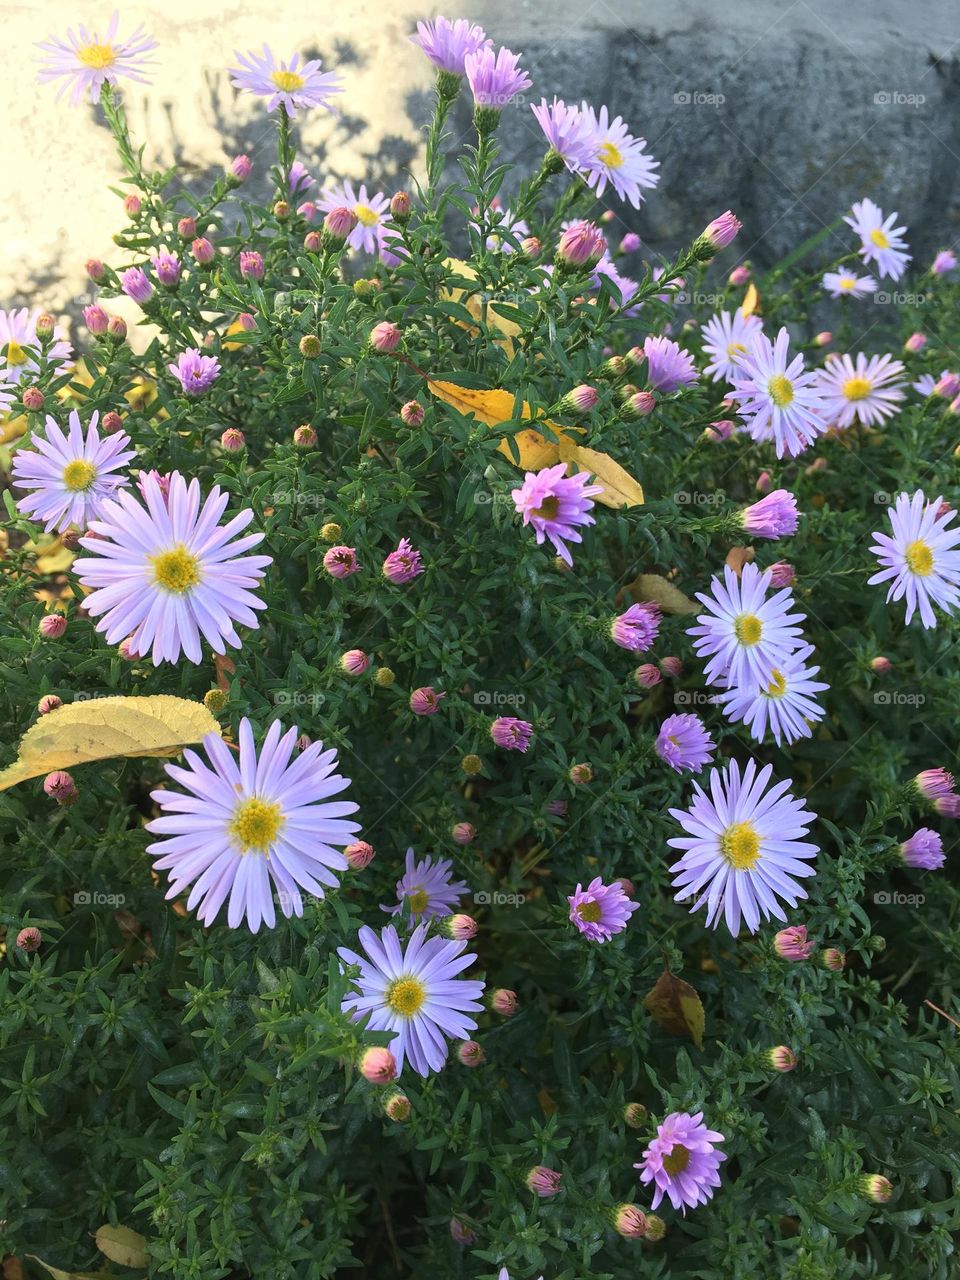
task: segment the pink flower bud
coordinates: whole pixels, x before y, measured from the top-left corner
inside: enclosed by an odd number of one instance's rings
[[[321,233],[314,231],[308,231],[304,238],[304,247],[308,252],[315,253],[319,253],[323,247],[323,239]]]
[[[38,411],[43,408],[45,401],[45,397],[38,387],[27,387],[22,394],[22,401],[25,409],[29,411]]]
[[[593,264],[601,258],[607,246],[602,233],[595,224],[585,220],[572,223],[562,234],[556,252],[558,262],[568,267],[580,267]]]
[[[186,240],[192,240],[196,235],[197,227],[195,218],[191,216],[186,216],[178,220],[177,228],[179,236]]]
[[[702,234],[702,238],[713,248],[719,250],[727,247],[735,239],[741,228],[742,224],[729,209],[709,223]]]
[[[409,702],[410,710],[417,716],[426,716],[435,714],[439,709],[440,700],[447,695],[443,692],[438,693],[432,687],[422,687],[414,690],[410,695]]]
[[[660,669],[662,674],[670,678],[677,678],[682,674],[683,668],[682,660],[675,656],[667,656],[660,660]]]
[[[241,275],[245,278],[258,281],[263,279],[265,269],[263,257],[259,252],[254,251],[242,250],[239,255],[239,267]]]
[[[652,413],[656,405],[656,399],[654,393],[645,389],[631,393],[624,403],[622,410],[623,416],[629,418],[638,418],[647,416]]]
[[[228,452],[238,452],[244,449],[245,445],[245,438],[243,432],[237,428],[227,428],[222,434],[220,438],[221,447]]]
[[[399,543],[397,549],[389,554],[385,559],[382,566],[382,574],[391,582],[398,584],[404,584],[424,572],[421,553],[415,549],[407,538],[402,538]]]
[[[960,390],[960,375],[951,372],[947,372],[938,380],[934,387],[934,394],[945,399],[952,400]]]
[[[110,318],[107,330],[108,336],[117,342],[121,342],[126,338],[128,330],[126,321],[122,317],[114,316]]]
[[[470,1068],[475,1068],[483,1064],[486,1060],[486,1055],[481,1045],[472,1039],[461,1043],[457,1049],[457,1057],[461,1064]]]
[[[342,670],[347,674],[354,676],[362,675],[369,666],[369,657],[361,649],[351,649],[342,654],[339,663]]]
[[[570,413],[583,413],[591,411],[597,404],[599,395],[595,388],[586,384],[582,384],[565,393],[560,402],[560,407],[562,411]]]
[[[451,830],[451,835],[454,841],[460,845],[467,845],[471,843],[476,835],[476,828],[471,824],[467,822],[461,822],[454,825]]]
[[[230,174],[232,178],[237,184],[241,184],[249,178],[253,167],[252,162],[247,155],[242,154],[235,157],[231,163],[230,168]]]
[[[215,254],[214,248],[210,240],[205,237],[200,237],[193,240],[191,247],[191,253],[197,263],[202,266],[207,265],[213,261]]]
[[[616,882],[621,886],[625,895],[632,898],[635,892],[635,885],[633,881],[626,877],[619,877]]]
[[[618,1206],[613,1213],[613,1224],[617,1232],[626,1239],[637,1239],[645,1237],[647,1233],[647,1217],[636,1205],[624,1203]]]
[[[780,1045],[766,1051],[766,1058],[768,1063],[774,1070],[784,1073],[790,1072],[797,1066],[798,1060],[796,1053],[788,1046]]]
[[[352,209],[345,207],[336,207],[328,212],[324,220],[324,238],[332,247],[343,244],[358,224],[358,217]]]
[[[96,283],[102,281],[106,273],[103,262],[97,259],[88,259],[85,264],[85,269],[86,273],[91,280]]]
[[[592,767],[589,763],[576,763],[571,766],[568,772],[569,780],[575,785],[585,785],[591,782],[594,777]]]
[[[806,926],[800,925],[786,928],[775,934],[773,941],[773,947],[779,957],[792,962],[804,961],[808,959],[816,945],[815,941],[808,939]]]
[[[357,871],[365,869],[373,859],[375,855],[374,847],[364,841],[355,841],[344,848],[344,854],[350,867]]]
[[[527,236],[521,240],[520,246],[520,250],[525,259],[529,261],[534,261],[538,260],[542,253],[542,242],[537,236]]]
[[[139,656],[134,650],[133,637],[128,637],[118,645],[118,654],[124,661],[133,662],[137,661]]]
[[[491,997],[491,1008],[502,1017],[511,1017],[516,1014],[518,1007],[517,995],[513,990],[500,988],[494,991]]]
[[[123,206],[125,211],[130,218],[136,218],[141,211],[142,205],[140,198],[132,194],[125,197],[123,201]]]
[[[892,668],[892,664],[888,658],[882,655],[878,655],[871,659],[869,665],[874,672],[880,675],[887,675]]]
[[[545,1166],[536,1166],[530,1169],[526,1177],[526,1184],[529,1189],[541,1198],[549,1198],[559,1193],[561,1189],[562,1174]]]
[[[395,324],[388,321],[383,321],[376,325],[370,333],[370,344],[372,349],[382,354],[392,353],[398,346],[402,336],[400,328]]]
[[[16,938],[16,948],[26,954],[31,954],[36,952],[42,944],[42,935],[39,929],[35,927],[27,927],[19,931]]]
[[[38,626],[39,634],[48,639],[58,639],[65,633],[67,626],[66,618],[61,614],[53,613],[43,617]]]
[[[408,193],[402,190],[396,192],[391,199],[390,204],[391,213],[394,219],[401,224],[407,220],[410,216],[412,211],[412,202]]]
[[[728,284],[733,287],[738,287],[747,283],[751,277],[751,272],[749,266],[742,264],[734,268],[730,273],[728,277]]]
[[[38,703],[38,713],[43,716],[56,709],[62,705],[62,700],[56,695],[49,694],[42,697]]]
[[[360,568],[357,558],[355,549],[347,546],[333,546],[324,554],[323,563],[326,572],[335,578],[342,579],[356,573]]]
[[[171,288],[176,286],[180,279],[182,269],[179,259],[175,256],[164,251],[151,258],[158,280],[165,286]]]
[[[706,428],[704,433],[708,440],[715,443],[724,442],[732,436],[735,430],[735,423],[730,420],[719,420],[712,423]]]
[[[845,954],[840,950],[836,948],[827,948],[820,954],[820,962],[823,968],[836,972],[842,971],[845,967],[846,961]]]
[[[884,1176],[877,1174],[861,1175],[858,1181],[858,1189],[861,1195],[873,1202],[882,1204],[889,1202],[894,1192],[893,1184]]]
[[[84,321],[91,334],[101,335],[106,332],[109,321],[109,314],[98,304],[91,304],[83,308]]]
[[[120,278],[122,291],[140,305],[150,300],[153,293],[153,285],[140,267],[132,267],[123,272]]]
[[[475,937],[478,931],[478,924],[474,918],[463,913],[459,913],[444,918],[440,924],[440,931],[447,937],[453,940],[469,940]]]
[[[113,434],[122,429],[123,425],[123,420],[119,413],[111,410],[105,413],[101,421],[101,427],[105,434]]]
[[[633,232],[626,232],[619,245],[619,252],[624,255],[637,252],[641,246],[641,239],[639,235]]]
[[[636,684],[643,688],[650,688],[655,686],[661,682],[661,673],[659,669],[656,665],[650,663],[646,663],[637,667],[633,673],[633,677]]]
[[[551,816],[562,818],[566,816],[568,811],[568,802],[562,799],[554,799],[547,802],[546,811]]]
[[[389,1084],[397,1078],[397,1064],[393,1054],[385,1047],[370,1047],[365,1050],[360,1060],[360,1070],[365,1079],[372,1084],[381,1085]]]
[[[623,1114],[624,1120],[628,1127],[636,1129],[643,1127],[647,1117],[647,1108],[641,1103],[632,1102],[627,1104],[624,1108]]]
[[[923,333],[918,331],[911,334],[905,342],[905,349],[913,353],[918,353],[924,348],[927,342],[927,336]]]
[[[410,426],[420,426],[424,420],[425,414],[423,406],[416,400],[412,400],[405,403],[400,410],[400,416],[403,422]]]
[[[45,778],[43,788],[46,794],[56,800],[58,804],[65,805],[70,803],[77,795],[77,787],[71,775],[64,771],[54,771]]]
[[[312,448],[316,446],[318,441],[318,437],[314,428],[309,424],[302,424],[295,429],[293,436],[294,445],[300,448]]]
[[[273,207],[273,214],[278,221],[284,221],[288,219],[291,211],[289,203],[284,200],[278,200]]]

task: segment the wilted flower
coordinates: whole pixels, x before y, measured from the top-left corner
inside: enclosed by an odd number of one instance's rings
[[[524,754],[527,750],[533,733],[533,725],[521,719],[510,717],[498,717],[491,724],[489,733],[495,745],[505,749],[519,751]]]
[[[325,569],[332,577],[341,579],[356,573],[360,568],[355,549],[347,546],[333,546],[324,554],[323,563]]]

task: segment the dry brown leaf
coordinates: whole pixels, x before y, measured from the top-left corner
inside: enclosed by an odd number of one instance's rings
[[[148,1243],[144,1236],[127,1227],[107,1224],[97,1229],[95,1239],[97,1248],[110,1260],[126,1267],[136,1268],[148,1266],[149,1258],[144,1246]]]
[[[740,546],[735,546],[730,548],[725,559],[725,564],[731,568],[738,576],[741,574],[744,564],[753,562],[755,558],[755,552],[752,547]]]
[[[667,1032],[678,1035],[689,1035],[698,1049],[702,1049],[705,1020],[704,1008],[696,991],[689,983],[677,978],[666,967],[654,986],[644,999],[644,1006],[658,1024]]]
[[[695,613],[700,606],[688,597],[661,575],[641,574],[624,589],[638,603],[649,601],[656,603],[665,613],[676,614]]]

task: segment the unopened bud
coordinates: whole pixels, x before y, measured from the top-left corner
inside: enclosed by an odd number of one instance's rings
[[[243,432],[236,428],[227,428],[222,434],[220,438],[221,447],[228,452],[238,452],[244,449],[245,445],[245,438]]]
[[[321,339],[315,334],[307,334],[300,339],[299,346],[299,351],[304,358],[310,360],[317,359],[320,355],[322,350]]]
[[[375,856],[374,847],[367,842],[360,840],[347,845],[344,851],[344,855],[350,867],[354,870],[362,870],[368,866]]]
[[[38,411],[43,408],[45,397],[38,387],[27,387],[22,394],[22,401],[25,409],[29,411]]]
[[[218,688],[214,688],[207,691],[203,699],[203,703],[207,710],[216,715],[222,712],[226,707],[228,703],[228,696],[224,691]]]
[[[293,442],[297,447],[306,449],[315,447],[318,441],[318,437],[314,428],[309,424],[302,424],[295,429],[293,436]]]

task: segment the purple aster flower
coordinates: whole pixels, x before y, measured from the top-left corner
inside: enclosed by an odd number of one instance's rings
[[[460,76],[465,75],[465,60],[467,55],[475,53],[481,49],[490,47],[492,43],[480,26],[462,18],[451,21],[441,16],[432,21],[420,21],[417,25],[417,34],[411,37],[412,42],[419,46],[431,62],[441,71]]]
[[[957,265],[957,257],[953,250],[940,250],[936,255],[930,269],[933,274],[938,275],[946,274],[954,270]]]
[[[6,371],[8,383],[17,384],[27,375],[31,375],[39,371],[38,355],[42,344],[37,334],[37,322],[39,313],[30,311],[25,307],[18,310],[0,311],[0,370]],[[53,333],[53,342],[46,345],[45,358],[50,363],[60,364],[69,359],[72,353],[71,345],[63,340],[63,330],[57,325]]]
[[[865,263],[875,263],[880,276],[899,281],[912,257],[906,251],[908,247],[902,237],[906,230],[905,226],[894,227],[898,214],[894,213],[885,218],[882,209],[870,200],[865,199],[852,205],[851,216],[844,216],[844,221],[854,229],[861,238],[861,257]]]
[[[255,518],[252,510],[243,511],[223,526],[218,525],[230,498],[215,485],[201,508],[200,483],[195,479],[188,484],[178,472],[171,473],[167,498],[153,476],[143,476],[144,506],[125,491],[106,503],[89,528],[94,536],[79,540],[88,554],[76,560],[73,567],[83,585],[94,589],[84,602],[90,617],[102,616],[97,628],[111,645],[126,639],[133,657],[151,654],[155,666],[164,661],[177,662],[182,651],[191,662],[202,661],[201,634],[215,653],[224,654],[226,646],[241,647],[234,623],[257,628],[256,610],[265,609],[265,603],[254,593],[272,557],[246,554],[264,538],[261,532],[234,539]]]
[[[176,286],[180,280],[181,272],[181,263],[177,257],[165,251],[161,251],[158,255],[152,258],[152,263],[158,279],[160,283],[168,287]]]
[[[341,208],[350,209],[355,215],[358,222],[346,238],[346,244],[353,249],[371,254],[377,254],[380,243],[379,236],[389,215],[390,207],[389,199],[382,192],[368,193],[365,183],[361,184],[357,192],[351,182],[347,181],[321,191],[317,207],[325,212]]]
[[[804,358],[800,353],[791,359],[789,352],[789,333],[785,327],[780,329],[774,344],[762,331],[754,335],[745,354],[741,356],[732,378],[733,387],[727,397],[739,403],[739,412],[745,420],[750,435],[756,441],[775,441],[777,458],[786,454],[792,458],[803,451],[828,428],[824,415],[824,398],[819,386],[819,373],[804,370]]]
[[[245,55],[235,52],[240,67],[229,69],[234,87],[268,99],[267,110],[272,112],[282,105],[288,117],[295,118],[297,108],[322,107],[332,112],[331,97],[344,91],[339,75],[333,72],[321,73],[321,59],[315,59],[300,63],[300,54],[296,53],[288,64],[284,61],[277,62],[270,48],[264,43],[263,53],[251,52]]]
[[[860,277],[850,271],[826,272],[822,279],[822,285],[832,298],[836,299],[847,296],[857,298],[869,296],[877,290],[878,285],[875,278],[868,275]]]
[[[490,736],[495,745],[508,750],[515,750],[525,753],[529,746],[533,732],[532,724],[521,719],[510,717],[498,717],[490,725]]]
[[[413,848],[408,848],[406,855],[405,872],[396,885],[398,904],[392,907],[382,905],[380,909],[392,915],[402,915],[419,924],[429,919],[453,914],[459,909],[460,899],[470,889],[466,882],[452,880],[452,861],[445,859],[434,860],[428,856],[416,862]]]
[[[724,1135],[708,1129],[703,1123],[703,1113],[673,1112],[657,1128],[657,1136],[647,1147],[640,1162],[633,1167],[641,1170],[640,1179],[643,1184],[654,1182],[653,1210],[657,1209],[666,1194],[675,1209],[694,1208],[709,1201],[720,1184],[719,1165],[728,1157],[714,1148],[725,1140]]]
[[[740,357],[748,350],[751,340],[762,328],[762,321],[756,315],[744,316],[741,309],[737,308],[734,312],[720,312],[702,326],[703,348],[705,354],[711,356],[711,362],[704,368],[704,373],[715,381],[730,380],[735,375]]]
[[[220,365],[215,357],[203,355],[195,348],[189,348],[178,356],[177,362],[168,365],[169,370],[179,381],[185,395],[198,396],[204,393],[214,382],[220,371]]]
[[[643,188],[653,189],[660,180],[656,171],[660,165],[645,152],[645,139],[631,136],[621,116],[610,119],[606,105],[597,114],[588,103],[583,103],[581,110],[593,133],[592,156],[586,167],[586,180],[600,198],[609,182],[620,198],[629,202],[636,209],[644,198],[641,192]]]
[[[51,38],[36,45],[44,52],[37,78],[41,84],[63,78],[57,100],[69,89],[71,105],[78,106],[85,94],[92,103],[98,103],[104,83],[115,87],[122,77],[143,84],[151,83],[142,72],[153,61],[145,56],[157,47],[157,42],[145,36],[142,25],[124,40],[118,37],[119,14],[114,11],[103,37],[79,25],[77,33],[68,28],[66,39]]]
[[[138,267],[132,267],[123,272],[120,278],[122,291],[133,300],[142,305],[151,298],[154,290],[151,282],[143,270]]]
[[[421,553],[413,547],[408,539],[402,538],[399,543],[397,549],[389,554],[385,559],[382,568],[382,573],[388,580],[396,584],[404,584],[424,572]]]
[[[628,897],[619,881],[604,886],[601,877],[595,877],[585,890],[579,882],[574,893],[567,898],[570,908],[569,919],[589,940],[604,944],[615,934],[622,932],[626,927],[632,914],[640,907]]]
[[[289,174],[289,192],[291,199],[304,195],[314,183],[314,179],[302,162],[295,159],[291,166]]]
[[[835,426],[845,428],[857,422],[867,426],[878,426],[898,412],[900,402],[905,399],[904,382],[898,379],[904,371],[904,364],[888,354],[868,357],[860,352],[854,359],[849,355],[833,355],[819,374],[819,388],[824,398],[823,415]]]
[[[940,497],[929,502],[919,488],[912,497],[906,493],[898,494],[894,508],[888,508],[892,536],[879,532],[874,533],[875,543],[870,549],[880,562],[881,569],[867,580],[871,584],[890,581],[886,601],[906,600],[906,624],[910,623],[915,611],[919,612],[923,627],[929,629],[937,626],[934,604],[951,615],[960,597],[960,551],[955,549],[960,541],[960,529],[947,529],[956,514],[953,510],[942,511]]]
[[[511,491],[517,512],[523,515],[523,525],[532,525],[538,546],[548,537],[559,555],[568,565],[572,565],[572,558],[566,542],[580,543],[582,539],[576,527],[593,525],[596,521],[589,513],[594,505],[591,497],[602,492],[602,486],[588,485],[589,473],[579,471],[572,477],[566,477],[567,463],[561,463],[536,473],[526,471],[523,485]]]
[[[813,645],[805,645],[795,651],[774,668],[769,684],[760,686],[742,685],[717,695],[714,701],[723,706],[730,721],[745,723],[755,741],[763,742],[768,728],[778,746],[784,741],[788,743],[812,736],[811,726],[823,719],[824,710],[815,699],[815,695],[828,689],[828,685],[815,679],[820,667],[805,665],[814,651]]]
[[[945,859],[941,836],[929,828],[920,828],[914,835],[900,844],[899,851],[905,864],[913,868],[927,870],[938,870],[944,865]]]
[[[18,449],[12,462],[12,482],[15,487],[35,491],[18,501],[17,509],[30,519],[45,522],[45,531],[62,531],[73,525],[84,529],[101,512],[105,503],[131,482],[125,474],[114,474],[135,457],[128,436],[122,431],[100,438],[97,428],[100,413],[93,411],[85,438],[77,410],[71,410],[69,417],[69,436],[65,435],[52,416],[46,416],[46,438],[34,432],[30,446]]]
[[[681,713],[669,716],[662,725],[655,744],[657,755],[679,773],[688,770],[699,773],[704,764],[711,762],[716,747],[700,718],[693,713]]]
[[[647,380],[650,386],[665,393],[676,391],[679,387],[693,384],[697,381],[698,375],[692,355],[683,349],[674,341],[665,337],[648,335],[644,342],[643,350],[648,362]]]
[[[464,70],[473,95],[475,107],[502,110],[514,96],[530,87],[532,83],[525,71],[518,67],[519,55],[502,46],[495,54],[491,47],[483,46],[465,55]]]
[[[242,719],[239,730],[239,761],[216,732],[202,739],[208,764],[190,749],[183,752],[187,769],[169,763],[164,770],[188,792],[160,790],[151,793],[163,815],[147,823],[146,829],[161,838],[148,846],[156,870],[169,872],[168,900],[192,886],[187,902],[188,911],[199,905],[199,919],[206,925],[212,924],[229,894],[227,924],[236,929],[245,918],[251,933],[275,925],[274,894],[285,917],[304,915],[301,889],[322,900],[327,889],[339,885],[335,872],[346,870],[347,860],[337,848],[348,845],[360,825],[343,819],[359,808],[354,802],[328,799],[349,787],[350,780],[334,772],[338,765],[337,752],[316,741],[296,754],[297,726],[284,733],[279,721],[272,722],[258,756],[249,719]]]
[[[543,97],[539,105],[531,104],[531,108],[546,138],[551,150],[562,158],[567,168],[572,172],[579,172],[591,162],[595,154],[594,131],[593,123],[578,107],[569,106],[555,96],[551,105]]]
[[[632,605],[622,614],[614,619],[610,627],[610,635],[616,644],[626,649],[637,652],[649,649],[656,638],[662,619],[661,609],[653,602],[644,602]]]
[[[671,868],[678,903],[693,898],[692,913],[706,906],[706,926],[716,928],[722,916],[732,936],[738,934],[742,917],[750,933],[756,933],[762,919],[787,920],[777,898],[793,906],[808,895],[796,878],[815,875],[814,868],[806,864],[818,854],[818,847],[803,840],[816,816],[789,793],[789,781],[779,782],[767,791],[773,768],[768,764],[759,773],[752,758],[742,771],[735,760],[722,769],[712,769],[707,781],[709,793],[694,782],[694,797],[689,810],[670,809],[670,813],[687,833],[666,842],[684,853]]]
[[[798,524],[798,514],[796,500],[793,494],[783,489],[777,489],[768,494],[757,502],[746,507],[739,513],[744,531],[752,537],[774,540],[791,535],[795,532]]]
[[[378,934],[365,925],[359,930],[358,941],[365,954],[361,955],[345,947],[337,950],[344,964],[359,966],[360,974],[350,980],[359,992],[345,996],[341,1008],[356,1021],[367,1019],[366,1028],[371,1031],[394,1031],[389,1047],[396,1060],[398,1077],[407,1061],[421,1077],[442,1069],[448,1056],[447,1039],[466,1040],[478,1024],[471,1014],[480,1011],[484,982],[464,979],[458,976],[478,958],[473,954],[464,954],[467,943],[427,935],[428,925],[420,924],[403,947],[394,927],[389,925]]]
[[[733,687],[755,688],[772,683],[775,669],[786,661],[801,643],[801,631],[797,623],[803,620],[804,614],[788,612],[796,603],[788,587],[767,598],[771,582],[770,570],[762,573],[755,564],[746,563],[739,578],[729,565],[725,566],[723,583],[715,576],[711,583],[712,596],[697,592],[697,599],[710,611],[697,617],[698,625],[687,629],[699,657],[708,659],[705,672],[708,682]]]

